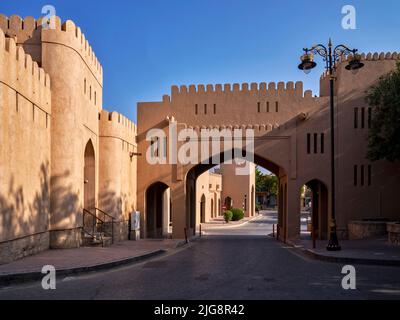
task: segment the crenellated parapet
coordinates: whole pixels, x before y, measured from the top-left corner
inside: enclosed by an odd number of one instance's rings
[[[369,62],[377,61],[375,62],[384,61],[389,61],[387,60],[393,61],[400,60],[400,54],[396,52],[379,52],[381,53],[376,52],[372,53],[371,52],[367,53],[360,53],[361,61],[371,61]],[[340,67],[344,62],[345,64],[352,59],[352,56],[348,55],[346,56],[342,56],[338,62],[337,61],[336,67]],[[329,75],[327,71],[323,72],[320,78],[322,80],[329,78]]]
[[[17,37],[18,44],[24,44],[29,45],[29,41],[43,43],[50,43],[63,45],[77,52],[82,58],[97,80],[102,85],[103,72],[102,67],[89,43],[79,27],[74,24],[70,19],[62,23],[60,17],[53,17],[54,21],[55,29],[43,29],[42,26],[43,17],[36,20],[32,17],[27,17],[24,19],[16,15],[10,16],[9,18],[0,14],[0,27],[7,35]]]
[[[120,139],[132,145],[136,145],[137,128],[135,123],[119,113],[115,112],[109,112],[106,110],[102,110],[99,116],[99,127],[100,137],[107,137]]]
[[[20,96],[24,98],[47,114],[51,114],[51,99],[50,76],[41,68],[39,68],[38,63],[33,61],[30,55],[26,54],[22,47],[17,46],[14,38],[6,38],[4,32],[0,29],[0,82],[4,85],[13,90]]]
[[[268,96],[283,96],[312,97],[312,92],[308,90],[303,92],[303,83],[299,81],[295,83],[290,81],[286,83],[282,82],[274,83],[276,82],[264,83],[266,82],[258,83],[246,83],[238,84],[240,83],[230,84],[218,84],[214,85],[210,84],[206,85],[201,84],[199,85],[192,85],[172,86],[171,90],[172,100],[178,97],[200,95],[205,94],[209,95],[218,94],[244,94]]]

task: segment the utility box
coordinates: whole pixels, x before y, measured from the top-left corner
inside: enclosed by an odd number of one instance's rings
[[[130,240],[136,240],[134,241],[140,240],[140,212],[138,211],[134,211],[136,212],[132,212],[130,216],[130,223],[131,227],[130,234]]]

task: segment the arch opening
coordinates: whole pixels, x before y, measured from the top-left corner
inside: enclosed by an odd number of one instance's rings
[[[244,181],[242,175],[235,175],[231,169],[225,169],[235,165],[227,164],[224,160],[224,154],[220,153],[221,165],[210,164],[197,164],[187,172],[185,183],[186,191],[186,227],[190,230],[188,234],[195,234],[200,224],[212,222],[216,220],[222,221],[224,212],[233,208],[238,208],[243,210],[247,219],[255,216],[259,211],[259,207],[256,203],[258,192],[256,184],[255,174],[256,170],[253,170],[253,176]],[[279,176],[286,176],[285,170],[279,166],[265,158],[258,155],[254,155],[254,161],[250,165],[259,167],[269,176],[274,176],[278,185]],[[215,188],[214,183],[203,182],[199,187],[198,182],[203,174],[221,174],[223,179],[220,190],[211,190],[209,197],[207,194],[207,188]],[[275,216],[270,220],[275,222],[278,218],[277,216],[276,205],[268,213]],[[273,197],[278,199],[278,187]],[[230,175],[229,179],[225,178]]]
[[[315,239],[324,240],[328,239],[329,222],[328,215],[328,188],[324,183],[317,179],[313,179],[306,183],[300,190],[300,206],[301,210],[300,215],[300,239],[311,239],[314,233]]]
[[[162,182],[156,182],[147,188],[146,195],[145,208],[146,226],[146,238],[168,238],[172,232],[171,215],[171,203],[170,190],[169,186]]]
[[[84,209],[85,209],[91,212],[95,211],[96,204],[95,201],[96,197],[95,196],[96,192],[95,187],[96,189],[96,168],[95,153],[93,145],[91,140],[89,140],[86,145],[84,153]]]

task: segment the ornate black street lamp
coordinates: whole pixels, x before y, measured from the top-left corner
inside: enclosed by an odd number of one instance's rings
[[[301,63],[298,68],[308,74],[317,65],[314,61],[314,55],[318,54],[322,57],[326,64],[325,67],[330,78],[330,104],[331,150],[331,210],[330,233],[329,242],[327,248],[328,251],[340,251],[341,249],[338,240],[336,226],[336,206],[335,183],[335,138],[334,115],[334,87],[336,64],[342,56],[349,56],[348,64],[344,69],[354,72],[356,72],[365,65],[361,61],[361,56],[357,53],[358,49],[351,49],[344,45],[338,45],[334,49],[330,38],[329,40],[328,47],[320,44],[316,45],[311,48],[304,48],[304,54],[301,58]]]

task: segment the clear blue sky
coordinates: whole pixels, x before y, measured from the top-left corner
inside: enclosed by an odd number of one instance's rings
[[[57,13],[63,20],[70,19],[82,28],[104,68],[104,108],[121,112],[136,121],[136,104],[140,101],[159,101],[163,94],[170,94],[170,85],[247,82],[292,81],[302,80],[306,87],[318,94],[318,81],[321,69],[305,75],[297,69],[301,49],[317,42],[326,43],[330,36],[336,44],[340,42],[359,48],[361,52],[378,51],[400,51],[399,35],[400,31],[400,0],[331,1],[287,0],[276,1],[258,0],[152,0],[148,1],[130,0],[67,0],[0,0],[0,12],[8,15],[15,14],[40,17],[42,5],[51,4],[56,7]],[[341,7],[347,4],[354,5],[357,11],[357,30],[344,30],[341,26]]]

